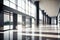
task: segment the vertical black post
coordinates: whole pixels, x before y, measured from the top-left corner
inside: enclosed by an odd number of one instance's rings
[[[45,20],[47,20],[46,24],[48,24],[48,15],[46,15],[47,19]]]
[[[17,32],[13,32],[13,40],[17,40]]]
[[[49,22],[50,19],[48,15],[48,25],[50,21]]]
[[[45,25],[45,12],[44,14],[44,21],[43,19]]]
[[[51,17],[49,17],[49,23],[51,26]]]
[[[26,16],[22,16],[23,27],[24,26],[26,26]]]
[[[49,24],[48,14],[47,17],[47,24]]]
[[[37,26],[39,26],[39,1],[35,1],[36,9],[36,16],[37,22]]]
[[[3,6],[3,0],[0,0],[0,27],[3,27],[4,25],[4,17]]]
[[[16,29],[17,23],[17,14],[13,13],[13,29]]]
[[[44,23],[44,10],[42,10],[43,18],[43,25]]]
[[[58,23],[58,17],[56,17],[56,26]]]
[[[0,12],[0,27],[3,27],[4,25],[4,13],[2,12]]]
[[[3,28],[4,26],[4,15],[3,11],[3,7],[2,3],[3,5],[3,0],[0,0],[0,28],[2,27]],[[0,33],[0,40],[4,40],[4,33]],[[0,30],[1,32],[1,29]],[[3,29],[2,29],[2,30],[3,30]]]
[[[46,18],[46,12],[44,12],[44,24],[46,24],[46,20],[47,16]]]
[[[32,27],[32,18],[30,18],[30,27]]]

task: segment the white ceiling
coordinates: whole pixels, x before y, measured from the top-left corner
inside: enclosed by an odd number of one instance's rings
[[[60,0],[33,0],[32,1],[34,4],[34,1],[40,1],[39,7],[43,10],[45,10],[46,13],[50,16],[57,16],[60,6]]]

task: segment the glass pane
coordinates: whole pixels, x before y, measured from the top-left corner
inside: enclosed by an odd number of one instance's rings
[[[23,0],[18,0],[18,6],[23,7],[21,6],[22,2],[21,1]]]
[[[16,5],[10,2],[10,7],[14,9],[16,9]]]
[[[9,28],[9,13],[4,12],[4,30],[8,30]]]
[[[17,22],[19,23],[17,23],[18,35],[17,34],[18,38],[16,39],[21,40],[22,40],[22,27],[23,29],[22,24],[22,15],[18,14],[17,18]]]
[[[25,11],[26,7],[26,3],[22,0],[21,3],[22,1],[21,5],[22,3],[22,7]]]
[[[26,16],[22,16],[22,24],[25,29],[26,23]]]
[[[17,28],[21,33],[22,31],[22,15],[20,15],[18,13],[17,19],[18,17],[17,21],[18,22],[17,25],[18,23]]]
[[[22,12],[20,11],[23,10],[19,7],[18,6],[18,11]]]
[[[29,0],[29,15],[31,15],[31,4]]]
[[[8,0],[4,0],[3,4],[7,6],[9,6],[9,1]]]
[[[29,13],[30,12],[26,11],[26,14],[29,15]]]
[[[9,31],[5,31],[4,34],[4,40],[9,40],[9,35],[10,37]]]
[[[36,40],[33,38],[35,37],[34,34],[36,27],[34,25],[34,19],[32,17],[32,40]]]
[[[43,20],[43,16],[41,10],[39,10],[39,16],[40,14],[39,19]]]
[[[26,18],[26,27],[30,27],[29,22],[29,18]]]
[[[30,21],[29,17],[26,17],[26,33],[29,33],[30,31]]]
[[[24,9],[20,9],[23,10],[21,12],[25,14],[26,13]]]
[[[29,6],[26,2],[26,14],[30,15],[29,14],[28,10],[29,12]]]
[[[16,0],[9,0],[14,3],[15,3]]]
[[[26,11],[30,10],[29,9],[29,5],[26,4]]]
[[[31,16],[35,17],[36,15],[36,9],[35,5],[31,4],[32,8],[31,9],[31,14],[32,12]]]
[[[11,13],[10,16],[10,29],[13,29],[13,13]]]

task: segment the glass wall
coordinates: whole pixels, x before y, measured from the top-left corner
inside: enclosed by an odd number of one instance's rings
[[[4,12],[4,30],[14,29],[13,28],[13,14],[9,12]]]
[[[27,0],[4,0],[4,5],[5,5],[12,8],[21,12],[28,15],[32,16],[36,18],[36,6],[34,4]]]
[[[8,30],[9,28],[9,23],[10,25],[9,21],[10,23],[9,18],[9,13],[4,12],[4,30]]]
[[[18,30],[22,30],[22,15],[19,15],[18,13],[17,20],[17,28]]]
[[[10,22],[10,28],[8,29],[13,29],[13,13],[8,14],[11,16],[9,18]]]
[[[52,18],[51,20],[51,24],[54,25],[56,25],[56,18]]]
[[[23,15],[22,18],[22,23],[23,27],[26,27],[26,16]]]
[[[30,18],[28,17],[26,17],[26,27],[28,28],[29,27],[30,29]]]

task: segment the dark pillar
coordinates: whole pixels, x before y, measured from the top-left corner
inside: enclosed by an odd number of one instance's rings
[[[49,23],[51,26],[51,17],[49,17]]]
[[[22,16],[23,27],[24,26],[26,26],[26,16]]]
[[[56,26],[58,23],[58,15],[56,18]]]
[[[4,33],[0,33],[0,40],[4,40]]]
[[[30,18],[30,27],[32,27],[32,18]]]
[[[48,23],[49,25],[49,20],[50,20],[48,15]]]
[[[17,23],[17,14],[13,13],[13,29],[16,29]]]
[[[3,6],[2,3],[3,5],[3,0],[0,0],[0,27],[3,27],[4,25],[4,15],[3,10]]]
[[[46,24],[48,24],[48,15],[46,15],[47,19],[45,20],[47,21]]]
[[[18,39],[17,32],[13,32],[13,40],[17,40]]]
[[[39,26],[39,1],[35,1],[36,9],[36,16],[37,22],[37,26]]]
[[[47,24],[49,24],[49,19],[47,14]]]
[[[44,12],[44,21],[43,19],[45,25],[46,22],[46,17]]]
[[[47,24],[47,15],[45,15],[45,24]]]
[[[46,20],[47,16],[46,17],[46,12],[44,12],[44,24],[46,24]]]
[[[4,16],[3,12],[0,12],[0,27],[3,27],[4,25]]]
[[[43,18],[43,25],[44,23],[44,10],[42,10]]]

